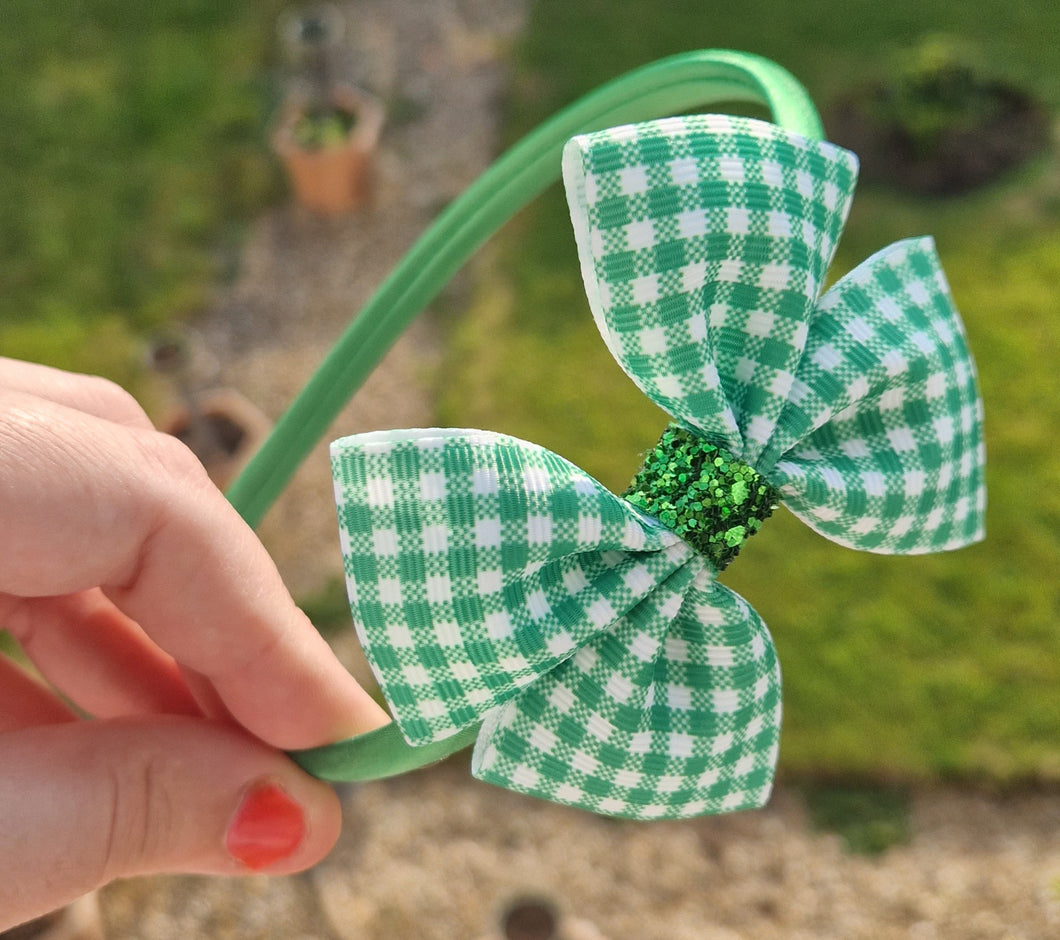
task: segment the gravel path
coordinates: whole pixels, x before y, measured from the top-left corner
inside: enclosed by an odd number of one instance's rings
[[[345,75],[387,103],[394,115],[385,129],[377,157],[373,204],[345,218],[324,219],[289,206],[268,215],[255,227],[244,250],[239,276],[197,326],[199,383],[218,381],[239,390],[273,419],[283,412],[347,324],[440,209],[461,193],[496,155],[496,102],[503,89],[502,57],[522,21],[524,0],[431,0],[361,0],[347,4],[349,27]],[[430,425],[435,418],[427,390],[438,344],[428,317],[419,319],[401,339],[334,424],[260,528],[261,533],[296,598],[313,593],[341,574],[326,442],[348,433],[391,427]]]
[[[782,787],[765,811],[673,824],[631,824],[603,819],[526,799],[475,782],[459,758],[428,771],[344,791],[348,823],[338,849],[321,866],[301,878],[225,880],[182,877],[139,879],[110,886],[100,894],[108,938],[301,938],[379,940],[488,940],[504,905],[527,893],[547,896],[567,914],[562,934],[570,940],[731,940],[735,938],[940,938],[1002,940],[1060,937],[1060,794],[995,799],[945,790],[913,796],[913,841],[873,859],[846,854],[837,838],[811,831],[799,795]],[[222,293],[200,326],[206,373],[211,371],[276,417],[299,389],[350,317],[442,205],[462,190],[490,160],[496,147],[496,97],[503,91],[503,54],[525,15],[525,0],[361,0],[347,4],[352,25],[348,60],[352,76],[406,115],[390,123],[381,142],[375,203],[347,219],[325,222],[286,207],[263,218],[249,238],[239,279]],[[262,526],[262,535],[296,597],[312,593],[341,573],[325,446],[317,450]],[[340,418],[328,438],[372,428],[429,425],[434,420],[426,381],[437,364],[438,339],[428,319],[410,329]]]
[[[566,940],[899,940],[1046,940],[1060,935],[1060,796],[1028,795],[1002,800],[951,792],[921,793],[912,799],[912,841],[875,859],[847,854],[837,837],[811,831],[796,793],[782,788],[763,811],[674,823],[621,823],[528,799],[472,781],[460,760],[392,781],[364,785],[346,794],[347,826],[331,857],[306,877],[287,880],[256,878],[235,882],[197,878],[163,878],[122,884],[104,892],[105,911],[112,938],[298,938],[330,940],[501,940],[493,929],[504,906],[527,894],[548,898],[571,918]]]

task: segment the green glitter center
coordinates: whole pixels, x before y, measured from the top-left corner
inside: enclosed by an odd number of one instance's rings
[[[758,530],[777,505],[779,494],[761,475],[723,448],[713,445],[675,424],[669,424],[657,444],[646,456],[644,463],[623,495],[633,505],[657,519],[688,542],[721,572],[734,559],[747,539]]]

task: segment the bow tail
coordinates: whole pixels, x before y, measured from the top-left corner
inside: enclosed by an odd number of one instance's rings
[[[775,467],[759,466],[760,471],[780,490],[785,504],[810,527],[839,544],[879,553],[913,554],[961,548],[984,537],[985,489],[982,408],[974,362],[931,238],[905,240],[882,250],[845,277],[820,300],[792,395],[771,445]]]
[[[641,819],[679,818],[759,807],[769,798],[777,755],[781,709],[779,668],[772,641],[763,622],[742,598],[716,582],[710,569],[695,559],[676,572],[604,634],[487,717],[475,748],[471,772],[479,779],[526,794],[612,816]]]

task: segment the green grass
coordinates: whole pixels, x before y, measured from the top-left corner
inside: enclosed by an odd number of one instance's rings
[[[805,792],[806,806],[813,826],[817,829],[834,833],[840,836],[847,851],[857,854],[874,856],[881,854],[891,847],[908,843],[913,835],[908,795],[900,789],[879,787],[839,787],[822,785],[808,788]]]
[[[127,382],[135,372],[135,339],[173,319],[195,313],[233,258],[241,224],[276,193],[276,174],[266,147],[266,128],[273,102],[267,68],[277,0],[151,0],[84,0],[69,4],[31,0],[5,0],[0,46],[0,186],[0,352],[71,368],[88,368]]]
[[[934,233],[979,364],[987,413],[988,541],[943,557],[891,558],[857,553],[829,544],[781,510],[722,578],[751,601],[773,630],[785,676],[785,718],[781,761],[788,774],[855,774],[862,778],[1024,780],[1060,781],[1060,464],[1056,457],[1060,417],[1060,319],[1055,298],[1060,279],[1060,183],[1050,157],[975,195],[947,201],[921,199],[861,188],[832,273],[836,277],[893,239]],[[926,33],[950,31],[975,44],[993,70],[1032,89],[1055,113],[1060,107],[1060,11],[1052,0],[1020,4],[982,3],[970,18],[965,4],[806,2],[798,5],[752,0],[735,8],[691,0],[616,5],[595,0],[538,0],[516,61],[508,131],[512,140],[567,101],[600,82],[658,56],[696,47],[731,47],[764,54],[784,64],[806,84],[822,109],[851,85],[879,72],[895,49]],[[446,424],[495,428],[542,443],[580,464],[612,488],[623,488],[666,420],[618,370],[591,325],[562,194],[554,188],[507,228],[492,250],[496,259],[472,309],[454,325],[440,413]]]
[[[353,628],[349,599],[344,578],[338,577],[331,579],[311,595],[298,598],[298,605],[318,630],[326,636],[345,630]]]

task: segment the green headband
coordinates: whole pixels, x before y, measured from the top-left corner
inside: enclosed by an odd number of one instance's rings
[[[554,118],[506,155],[436,222],[360,315],[229,495],[236,506],[255,522],[336,412],[407,322],[475,248],[562,168],[590,308],[606,344],[632,380],[674,419],[626,494],[617,497],[576,466],[537,445],[482,431],[432,429],[354,435],[331,446],[342,543],[355,626],[396,721],[374,733],[293,755],[308,771],[329,780],[362,780],[401,773],[475,743],[472,771],[480,779],[573,806],[632,818],[672,818],[758,806],[769,796],[776,759],[781,707],[779,669],[769,631],[749,605],[715,578],[780,501],[823,536],[855,548],[893,554],[957,549],[982,537],[984,504],[981,411],[974,366],[930,239],[903,241],[873,256],[821,297],[821,288],[852,197],[857,165],[853,155],[825,142],[807,95],[788,74],[755,56],[705,51],[662,61],[606,86]],[[603,128],[735,98],[767,105],[778,124],[702,114]]]

